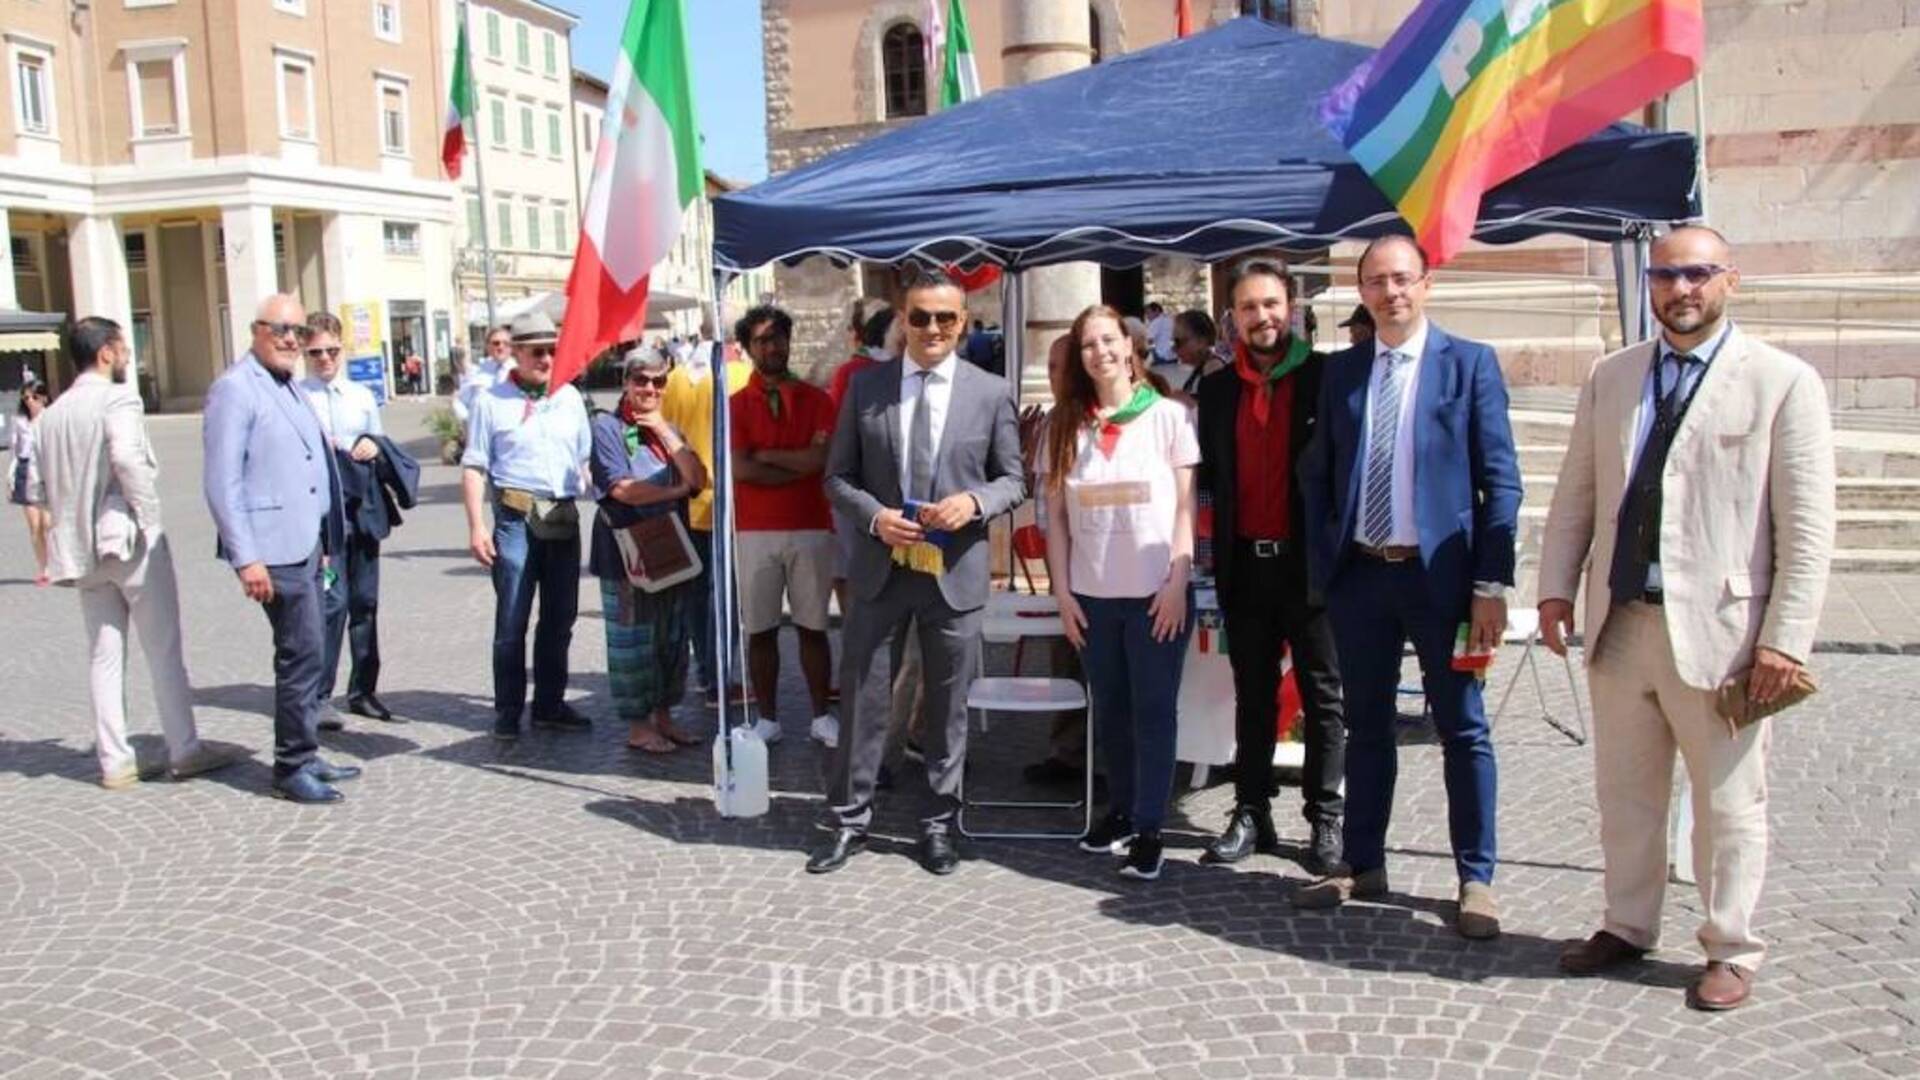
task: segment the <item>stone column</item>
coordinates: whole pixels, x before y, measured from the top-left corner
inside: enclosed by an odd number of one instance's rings
[[[132,300],[123,239],[116,219],[108,214],[78,216],[71,220],[69,247],[75,317],[98,316],[112,319],[124,328],[131,346]],[[145,359],[136,355],[130,362],[129,381],[137,385],[138,367]],[[8,289],[13,287],[9,274]]]
[[[1006,31],[1002,54],[1006,85],[1015,87],[1086,67],[1091,61],[1089,9],[1084,0],[1004,0],[1002,19]],[[1099,267],[1092,263],[1073,263],[1026,271],[1026,310],[1022,338],[1025,359],[1021,391],[1022,400],[1045,400],[1050,396],[1045,371],[1048,345],[1066,331],[1079,311],[1101,299]]]
[[[273,215],[271,206],[254,204],[223,208],[221,221],[224,237],[230,339],[236,350],[252,339],[251,325],[260,304],[266,297],[278,291],[278,265],[275,258],[273,239]]]
[[[10,220],[8,209],[0,205],[0,310],[11,310],[19,308],[15,278],[15,269],[12,259]]]

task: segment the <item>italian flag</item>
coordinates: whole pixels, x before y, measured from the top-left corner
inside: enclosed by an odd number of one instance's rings
[[[462,160],[466,145],[466,127],[473,119],[474,101],[466,20],[461,18],[457,32],[456,49],[449,95],[445,114],[442,149],[443,168],[451,179],[458,180],[461,174]]]
[[[950,0],[945,40],[944,69],[940,102],[942,109],[980,97],[980,85],[963,0]]]
[[[650,270],[667,255],[678,236],[686,209],[701,194],[704,174],[700,162],[682,0],[631,0],[615,63],[610,96],[581,223],[581,233],[566,291],[566,309],[551,377],[557,386],[575,378],[592,358],[617,342],[638,337],[644,323]]]

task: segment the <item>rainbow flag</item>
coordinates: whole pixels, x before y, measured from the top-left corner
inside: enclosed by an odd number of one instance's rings
[[[1322,102],[1322,119],[1398,209],[1433,264],[1447,261],[1469,241],[1484,192],[1559,152],[1694,77],[1705,45],[1702,0],[1424,0],[1380,51],[1363,63]]]

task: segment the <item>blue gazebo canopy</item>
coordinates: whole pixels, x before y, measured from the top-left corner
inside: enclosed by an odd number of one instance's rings
[[[1081,259],[1124,268],[1159,253],[1216,261],[1253,248],[1318,249],[1336,241],[1407,231],[1402,219],[1319,120],[1319,100],[1373,50],[1241,18],[1214,29],[1034,84],[996,91],[715,201],[716,265],[727,272],[821,253],[839,259],[999,264],[1013,270]],[[1489,192],[1482,202],[1475,238],[1501,244],[1551,232],[1618,241],[1636,224],[1682,220],[1696,215],[1694,138],[1618,123]]]

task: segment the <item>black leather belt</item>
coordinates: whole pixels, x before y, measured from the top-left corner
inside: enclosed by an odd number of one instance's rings
[[[1389,563],[1397,563],[1417,559],[1420,553],[1418,545],[1388,545],[1376,547],[1356,542],[1351,545],[1354,552],[1363,557],[1377,561]]]
[[[1264,559],[1284,557],[1293,553],[1293,545],[1289,539],[1256,539],[1236,538],[1236,547],[1254,558]]]

